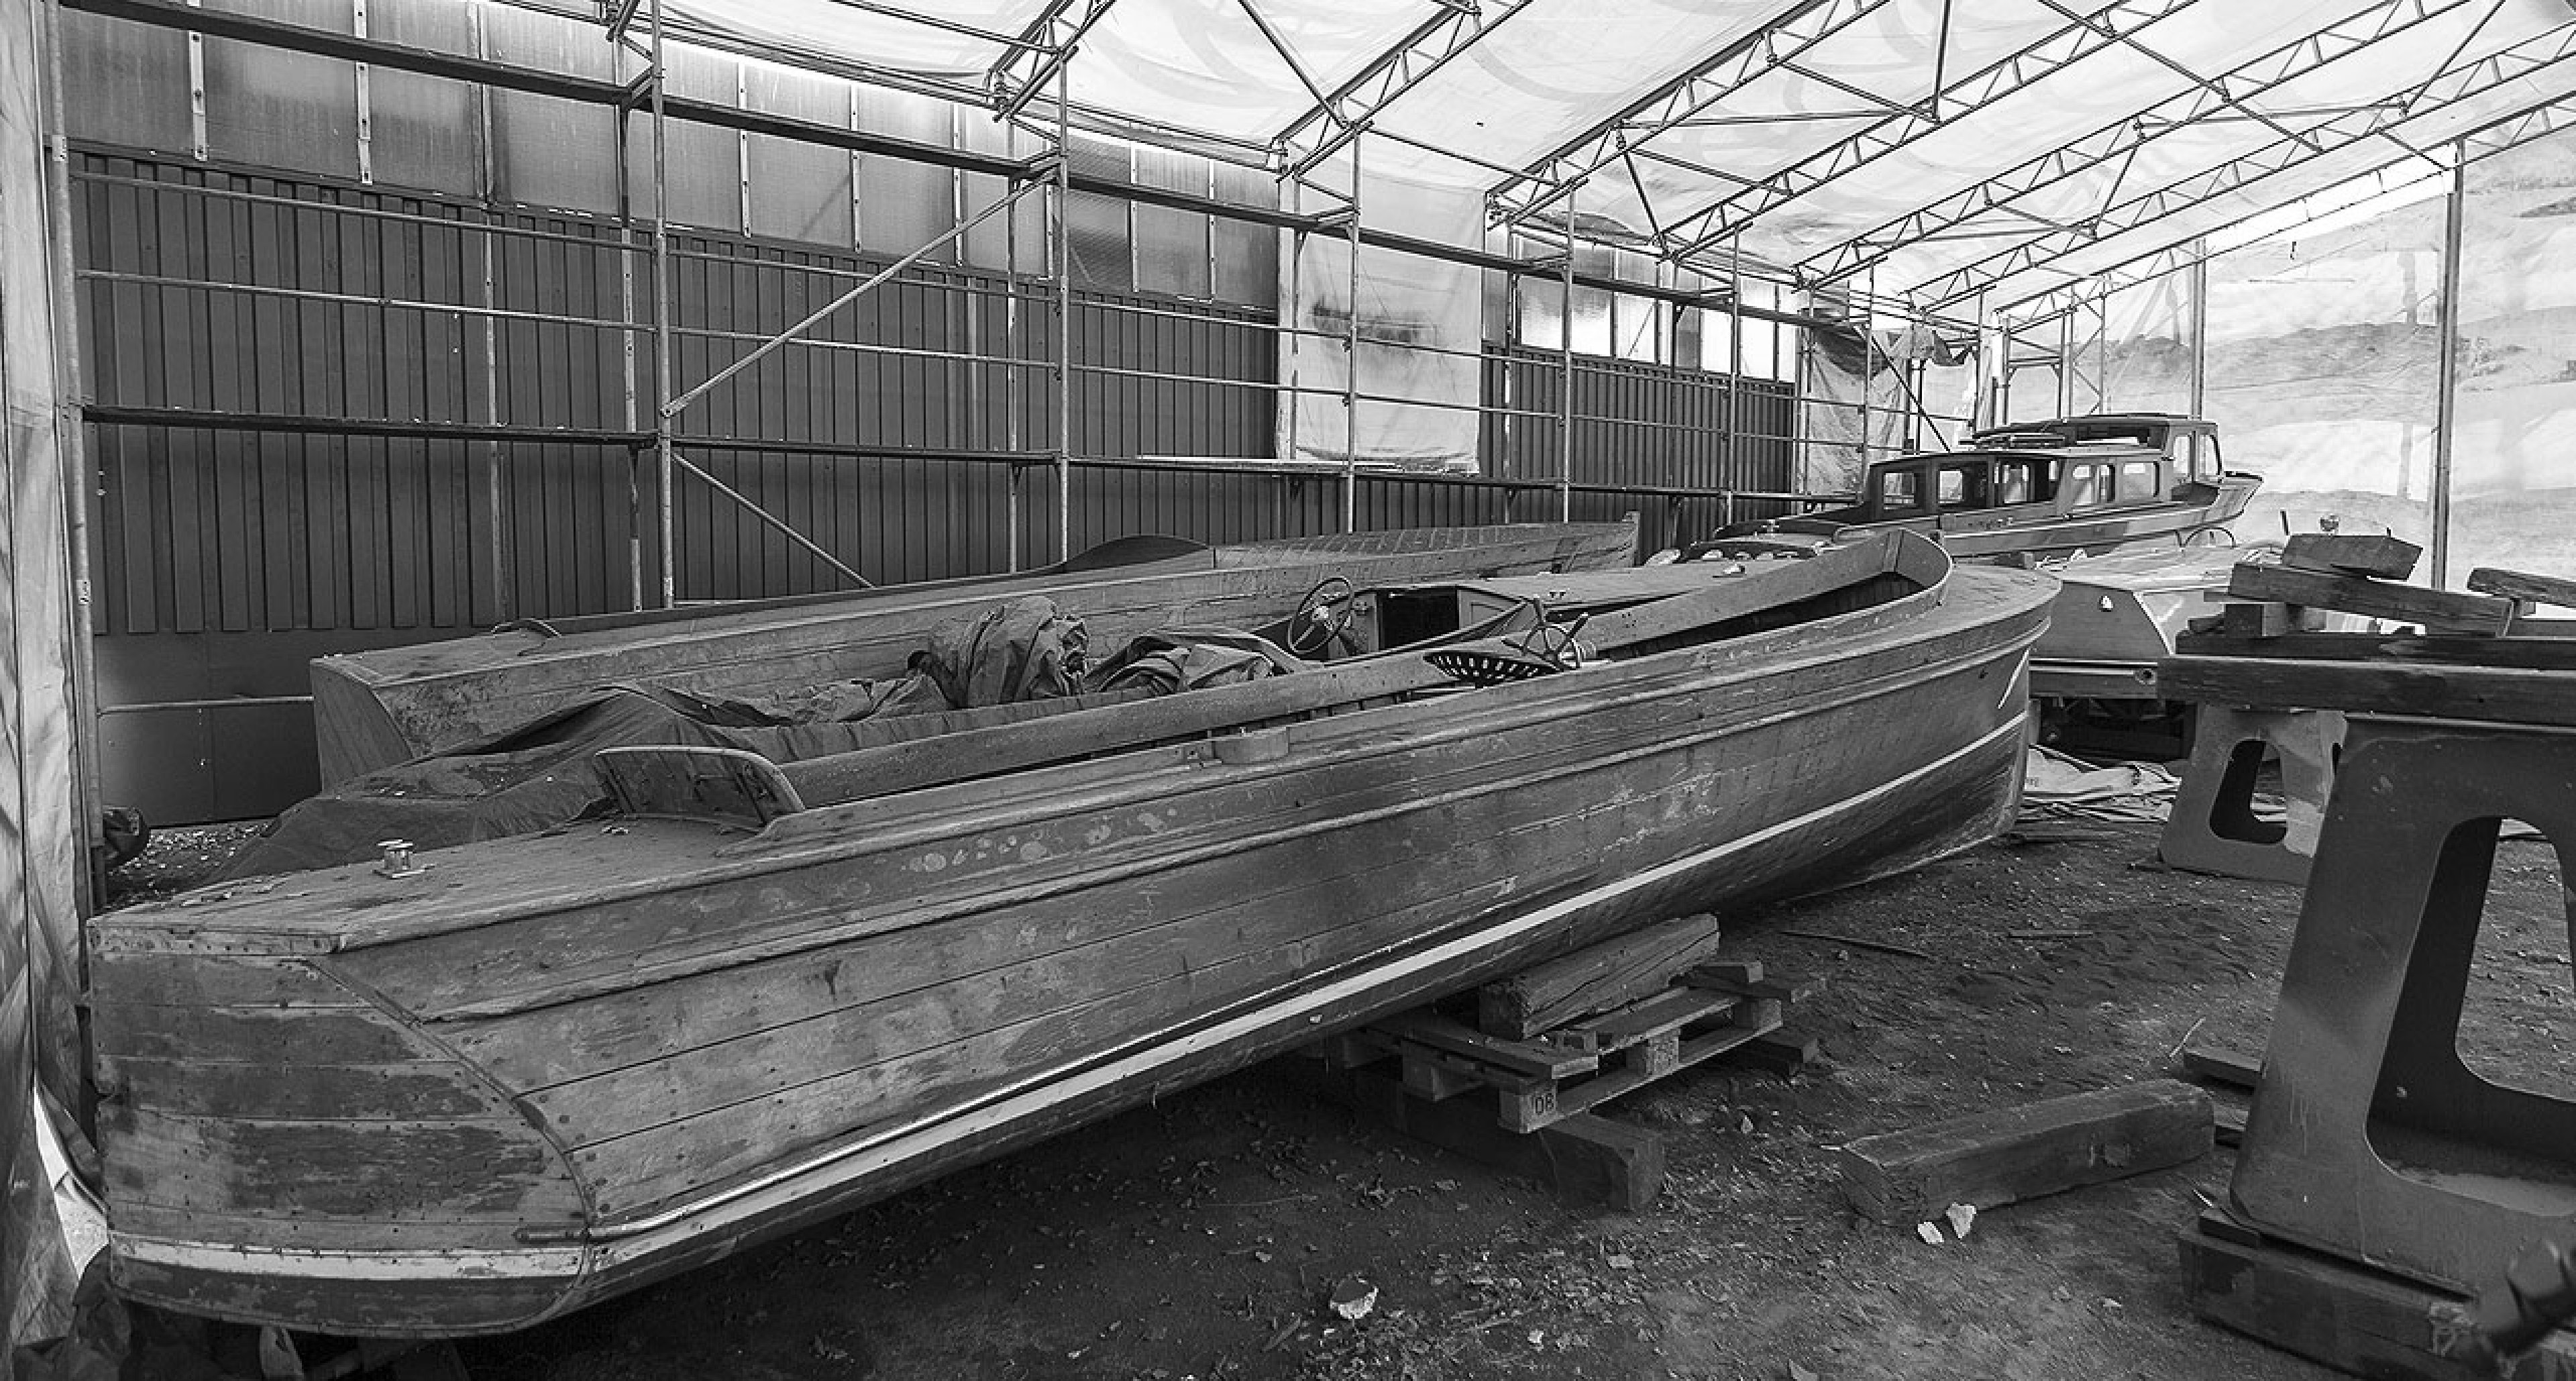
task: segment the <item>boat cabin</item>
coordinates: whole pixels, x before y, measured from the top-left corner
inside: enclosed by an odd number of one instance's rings
[[[2205,421],[2165,414],[2125,414],[2012,425],[1972,435],[1968,451],[1907,456],[1871,465],[1854,521],[1869,523],[1935,519],[1950,515],[2032,506],[2067,515],[2157,503],[2206,502],[2216,491],[2224,470],[2215,426]]]

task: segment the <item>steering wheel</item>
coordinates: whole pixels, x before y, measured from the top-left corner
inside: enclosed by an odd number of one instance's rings
[[[1351,581],[1337,574],[1320,580],[1302,597],[1291,616],[1282,643],[1293,656],[1318,659],[1336,642],[1341,640],[1356,610],[1356,591]]]

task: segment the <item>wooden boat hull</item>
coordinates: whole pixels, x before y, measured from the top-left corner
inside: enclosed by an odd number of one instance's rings
[[[115,1278],[134,1297],[195,1312],[353,1334],[458,1334],[518,1328],[1359,1023],[1657,918],[1846,885],[1974,843],[2005,826],[2017,801],[2029,652],[2054,583],[2022,572],[1960,570],[1941,589],[1811,623],[1488,690],[787,815],[751,837],[699,821],[646,819],[442,852],[418,878],[350,868],[286,879],[294,894],[201,896],[99,918],[92,967]]]
[[[2077,512],[2022,515],[1970,510],[1936,516],[1876,522],[1849,521],[1863,510],[1832,510],[1764,524],[1739,524],[1704,545],[1720,548],[1744,547],[1812,548],[1882,532],[1903,530],[1934,538],[1956,558],[1977,559],[2019,555],[2034,558],[2060,558],[2086,553],[2097,555],[2149,543],[2185,546],[2204,534],[2218,533],[2243,513],[2260,484],[2254,477],[2230,474],[2220,484],[2214,497],[2205,504],[2166,502]]]
[[[1361,585],[1439,578],[1465,572],[1496,574],[1610,568],[1634,562],[1636,529],[1633,522],[1505,525],[1347,534],[1220,547],[1097,570],[1032,572],[692,610],[582,618],[545,626],[521,625],[476,637],[320,658],[312,663],[317,752],[325,785],[509,730],[604,684],[644,681],[692,692],[751,696],[833,680],[897,675],[933,625],[1019,594],[1048,592],[1083,613],[1095,644],[1106,647],[1169,622],[1245,622],[1275,617],[1325,574],[1339,574]]]

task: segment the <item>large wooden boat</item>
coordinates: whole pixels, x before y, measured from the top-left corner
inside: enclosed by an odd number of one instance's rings
[[[210,890],[95,918],[90,971],[114,1279],[132,1297],[193,1312],[355,1335],[448,1335],[518,1328],[1328,1034],[1670,915],[1849,885],[1986,839],[2010,819],[2020,782],[2027,666],[2055,582],[2034,572],[1959,568],[1924,538],[1893,532],[1804,558],[1471,581],[1338,597],[1308,643],[1342,654],[1314,670],[783,765],[734,749],[623,749],[599,760],[625,812],[617,821]]]
[[[896,675],[933,625],[1017,594],[1045,592],[1081,610],[1096,641],[1108,645],[1169,622],[1254,623],[1273,617],[1325,573],[1369,584],[1443,578],[1463,571],[1495,575],[1625,566],[1636,559],[1634,520],[1615,523],[1519,524],[1341,534],[1212,547],[1159,538],[1124,538],[1046,570],[887,587],[837,594],[520,623],[474,637],[320,658],[311,663],[317,750],[324,785],[508,731],[607,683],[648,682],[674,690],[749,696],[826,681]]]
[[[1869,465],[1858,504],[1793,517],[1733,525],[1715,534],[1714,545],[1740,549],[1747,543],[1808,548],[1869,531],[1904,529],[1934,536],[1956,556],[2099,554],[2136,543],[2182,544],[2227,538],[2223,526],[2241,515],[2260,484],[2258,477],[2224,470],[2215,425],[2197,418],[2139,413],[2057,419],[1976,433],[1965,450],[1905,456]]]

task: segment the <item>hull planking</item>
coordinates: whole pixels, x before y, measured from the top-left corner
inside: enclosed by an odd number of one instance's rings
[[[2017,801],[2028,665],[2054,582],[2023,572],[1960,570],[1919,593],[1781,628],[1501,686],[1259,730],[1249,741],[1202,740],[789,813],[756,832],[701,820],[641,818],[438,852],[416,877],[342,868],[106,915],[94,924],[93,986],[116,1281],[133,1296],[193,1312],[355,1334],[448,1335],[519,1328],[1349,1027],[1666,916],[1848,885],[1979,841],[2005,826]]]

